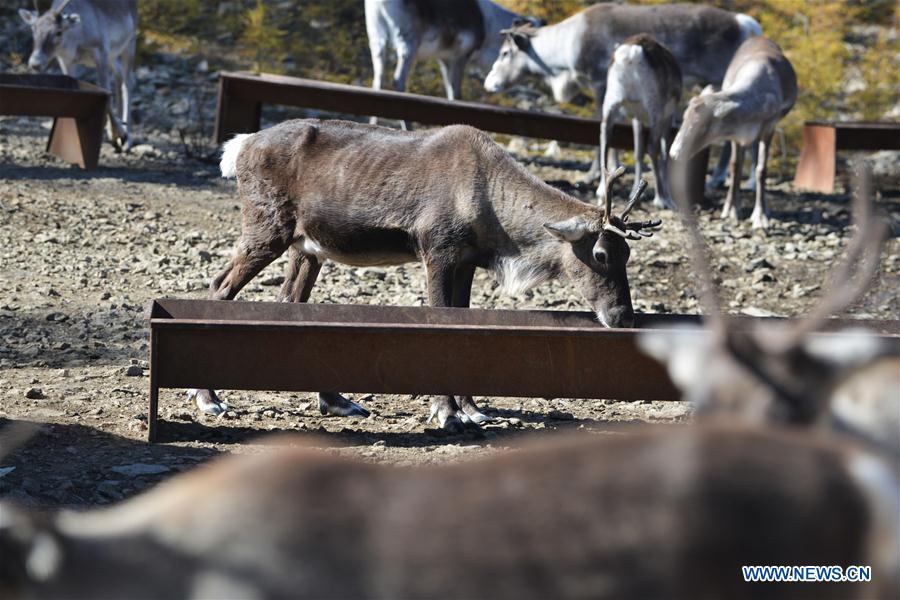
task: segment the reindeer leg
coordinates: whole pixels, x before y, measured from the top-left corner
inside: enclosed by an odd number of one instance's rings
[[[307,302],[319,274],[322,264],[315,256],[303,254],[293,246],[289,249],[289,257],[285,281],[279,293],[278,301],[285,302]],[[321,414],[348,417],[359,417],[366,418],[371,414],[364,407],[335,392],[318,392],[319,409]]]
[[[394,91],[406,92],[407,80],[410,71],[413,65],[416,49],[418,49],[398,39],[396,49],[396,66],[394,74],[393,83]],[[401,127],[404,131],[408,129],[406,121],[401,121]]]
[[[429,305],[433,307],[448,307],[453,306],[453,286],[456,268],[454,261],[445,256],[437,255],[429,255],[424,260],[426,271],[427,289]],[[460,417],[462,411],[452,395],[438,397],[432,404],[428,420],[429,422],[436,416],[440,425],[444,430],[455,433],[463,431],[463,423]]]
[[[474,265],[462,264],[457,266],[454,276],[452,298],[453,307],[467,308],[470,306],[471,288],[476,268]],[[490,417],[481,412],[471,396],[456,396],[455,398],[462,411],[460,415],[461,420],[479,424],[493,420]]]
[[[113,68],[107,52],[104,48],[94,51],[94,58],[96,65],[98,82],[99,86],[111,94],[111,100],[114,100],[116,92],[110,85],[110,72]],[[107,132],[111,142],[117,152],[121,152],[125,136],[124,129],[115,112],[114,102],[111,101],[107,107],[108,123]]]
[[[743,147],[736,141],[731,143],[731,180],[722,214],[723,219],[730,218],[737,219],[738,214],[737,201],[739,193],[741,168],[743,157]]]
[[[663,148],[663,142],[664,136],[657,131],[652,131],[648,146],[651,163],[651,168],[654,176],[656,192],[654,200],[654,205],[660,208],[675,210],[675,205],[670,196],[668,184],[668,165],[667,148]]]
[[[645,150],[643,131],[642,123],[637,119],[633,117],[632,121],[634,150],[634,160],[635,164],[634,171],[634,182],[631,194],[636,194],[642,178],[643,166],[643,158]]]
[[[382,84],[383,80],[386,46],[378,42],[370,44],[370,52],[373,65],[373,75],[372,88],[376,90],[382,89]],[[370,124],[377,124],[378,119],[375,115],[370,118]],[[374,37],[370,34],[370,41]]]
[[[771,144],[772,132],[762,136],[758,142],[758,155],[756,163],[755,175],[756,187],[755,193],[756,197],[754,209],[751,218],[751,226],[756,229],[767,229],[769,224],[767,207],[765,197],[766,174],[767,170],[767,159]]]
[[[729,162],[731,157],[731,144],[724,141],[718,162],[709,180],[706,184],[707,190],[715,190],[723,187],[727,178]]]
[[[288,248],[291,231],[283,231],[281,235],[269,236],[270,232],[260,231],[256,228],[248,228],[246,224],[236,248],[234,255],[224,270],[217,275],[210,287],[210,297],[214,300],[232,300],[243,287],[264,268],[280,256]],[[187,394],[189,399],[193,398],[201,411],[208,414],[217,415],[228,409],[227,404],[220,400],[213,389],[188,389]]]

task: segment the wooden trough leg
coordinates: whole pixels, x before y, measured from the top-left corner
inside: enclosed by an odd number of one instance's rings
[[[807,124],[804,128],[804,137],[802,150],[794,180],[794,187],[824,193],[833,193],[836,170],[836,131],[834,127]]]
[[[97,167],[103,139],[103,127],[106,115],[106,102],[99,102],[94,110],[86,117],[76,118],[60,117],[55,119],[48,142],[46,151],[70,163],[75,164],[86,170],[91,170]]]
[[[262,104],[260,102],[239,98],[232,94],[228,82],[220,76],[217,100],[215,131],[215,143],[221,144],[236,134],[243,133],[252,133],[258,131],[260,126]]]
[[[158,395],[159,389],[157,371],[157,335],[155,331],[151,331],[150,348],[150,397],[148,417],[148,443],[154,443],[157,439],[158,415]]]

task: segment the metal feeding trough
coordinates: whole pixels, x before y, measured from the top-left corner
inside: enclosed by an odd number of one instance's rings
[[[674,400],[681,397],[662,366],[639,351],[635,341],[642,330],[700,322],[700,317],[684,315],[637,315],[635,329],[606,329],[589,312],[485,310],[474,309],[157,299],[150,304],[147,314],[151,327],[149,441],[157,437],[158,389],[163,388],[199,388],[309,392],[313,391],[563,398],[610,398],[622,400]],[[898,322],[832,320],[828,328],[857,324],[879,332],[898,333]]]
[[[54,117],[54,122],[47,146],[47,152],[84,169],[96,169],[103,138],[103,130],[109,98],[108,92],[97,86],[63,75],[27,74],[0,74],[0,115],[42,117]]]

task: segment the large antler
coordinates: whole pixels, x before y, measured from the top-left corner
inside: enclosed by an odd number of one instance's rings
[[[70,2],[72,0],[63,0],[63,1],[59,6],[52,10],[57,15],[61,15],[63,11]]]
[[[869,287],[878,266],[882,246],[888,235],[888,224],[876,214],[871,186],[871,171],[868,164],[862,162],[854,177],[856,190],[853,199],[853,218],[858,229],[847,245],[844,259],[835,271],[830,284],[810,314],[795,325],[777,342],[778,350],[786,352],[800,344],[805,335],[818,328],[827,318],[841,312],[861,297]]]
[[[612,189],[613,183],[624,175],[625,170],[621,165],[613,174],[607,176],[605,182],[606,186],[604,204],[603,229],[621,236],[626,239],[637,240],[643,237],[650,237],[654,234],[650,229],[661,226],[661,220],[655,220],[628,222],[628,216],[645,191],[647,184],[645,180],[641,180],[633,191],[623,212],[618,217],[612,216]]]

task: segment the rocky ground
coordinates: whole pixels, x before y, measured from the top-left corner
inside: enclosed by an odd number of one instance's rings
[[[377,396],[361,400],[374,413],[369,419],[322,418],[311,394],[223,392],[233,409],[217,419],[199,414],[182,392],[161,392],[164,444],[146,445],[148,327],[142,312],[150,299],[162,296],[202,298],[214,273],[224,265],[239,232],[239,207],[233,182],[218,179],[214,164],[187,158],[176,133],[156,131],[143,135],[135,152],[121,156],[104,147],[99,170],[85,174],[43,153],[47,122],[7,118],[0,123],[0,418],[40,423],[37,433],[23,448],[1,459],[0,495],[34,505],[93,505],[116,501],[219,453],[258,451],[257,438],[271,432],[296,432],[313,443],[374,460],[404,463],[457,460],[515,445],[524,433],[575,427],[602,432],[628,421],[670,422],[689,418],[689,408],[681,403],[482,398],[495,420],[480,431],[450,437],[424,422],[430,397]],[[814,304],[851,233],[847,197],[800,194],[772,180],[773,227],[767,234],[751,230],[747,221],[722,222],[713,206],[722,200],[719,192],[699,215],[729,310],[760,315],[801,315]],[[651,312],[697,312],[694,279],[687,264],[685,232],[671,215],[663,214],[665,224],[655,237],[635,243],[629,270],[636,310]],[[422,269],[417,265],[380,269],[326,264],[312,296],[315,302],[421,305],[425,302]],[[564,282],[553,282],[516,298],[501,296],[492,278],[479,272],[472,295],[474,307],[584,309],[582,299]],[[850,313],[857,317],[899,318],[900,241],[890,240],[874,289]],[[529,168],[547,180],[575,181],[587,164],[570,159],[529,159]],[[273,300],[285,265],[280,261],[267,269],[240,295],[244,300]],[[881,189],[878,203],[896,222],[900,216],[900,192]]]
[[[135,149],[126,155],[104,147],[99,170],[85,173],[43,153],[50,121],[0,117],[0,421],[22,420],[40,424],[30,441],[9,455],[0,448],[0,496],[31,505],[95,506],[119,500],[220,453],[260,451],[259,437],[274,432],[293,432],[312,444],[378,461],[412,463],[458,460],[514,446],[526,434],[572,427],[607,432],[623,422],[672,422],[689,418],[689,407],[679,402],[621,402],[606,400],[479,399],[495,420],[481,430],[449,437],[424,421],[431,398],[381,395],[360,400],[374,414],[368,419],[321,418],[312,394],[222,392],[233,409],[218,418],[201,415],[182,392],[165,390],[160,394],[163,444],[146,445],[148,327],[142,312],[151,299],[163,296],[203,298],[214,274],[225,265],[239,232],[239,205],[233,182],[218,179],[211,134],[215,76],[201,60],[159,54],[151,67],[136,70]],[[711,193],[699,216],[728,311],[760,315],[802,315],[814,304],[850,236],[848,196],[800,194],[776,177],[770,180],[772,228],[766,233],[751,230],[748,221],[727,222],[717,216],[723,193]],[[635,308],[645,312],[698,312],[695,281],[688,265],[686,233],[671,214],[663,214],[664,225],[655,237],[634,244],[629,270]],[[384,269],[325,265],[311,299],[315,302],[424,305],[423,269],[416,264]],[[897,153],[880,158],[877,204],[893,219],[894,231],[872,290],[849,314],[856,317],[900,319],[900,224]],[[593,191],[572,185],[587,167],[586,152],[568,149],[543,157],[547,145],[502,137],[502,141],[538,175],[589,201]],[[489,274],[478,273],[473,291],[473,307],[585,309],[580,296],[561,280],[516,297],[503,297]],[[285,264],[279,259],[240,294],[243,300],[274,300]],[[266,109],[264,120],[270,124],[298,113]],[[0,64],[3,70],[18,70],[22,65]],[[640,209],[639,219],[657,211]]]

